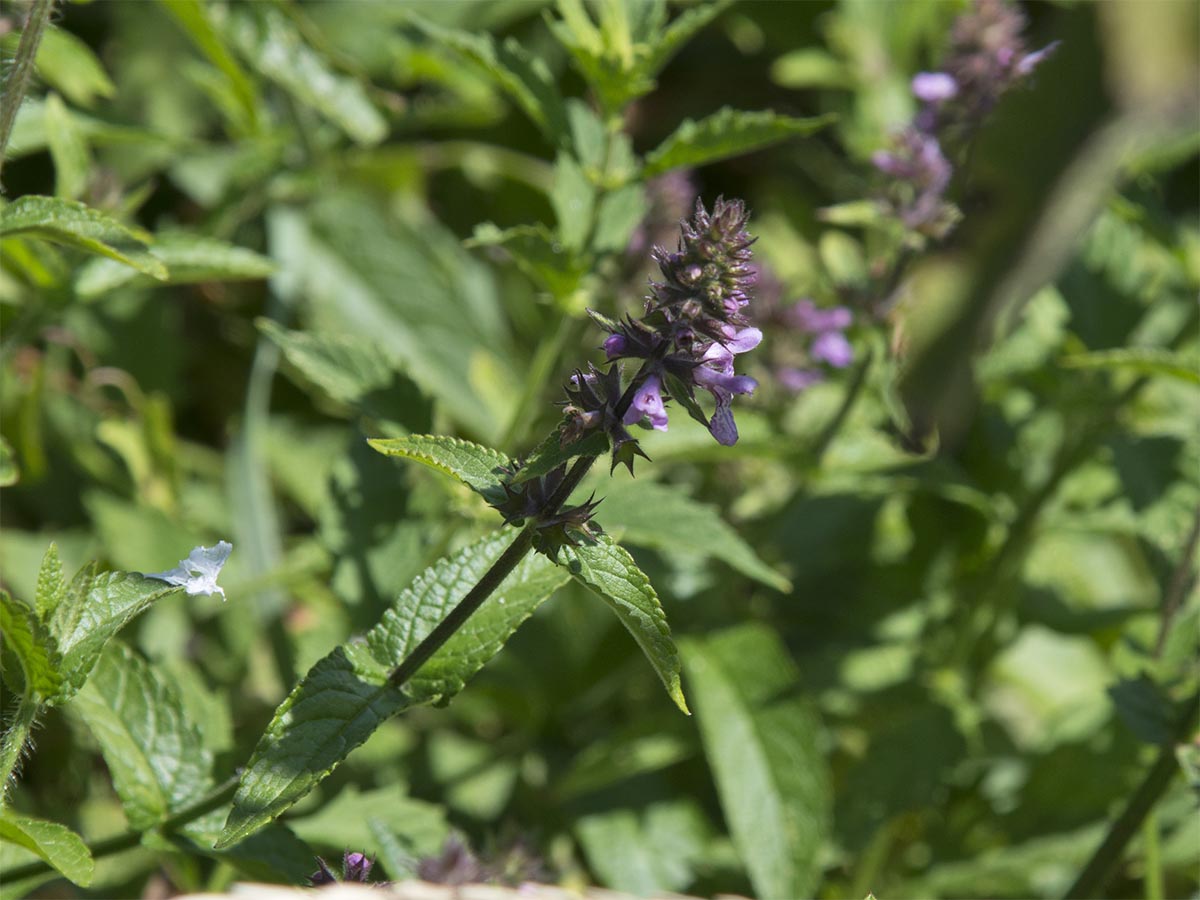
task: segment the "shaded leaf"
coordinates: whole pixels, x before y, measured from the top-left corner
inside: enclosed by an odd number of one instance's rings
[[[388,682],[389,670],[402,661],[468,592],[514,540],[514,532],[508,529],[491,535],[427,569],[402,594],[364,641],[343,645],[315,665],[278,709],[246,769],[217,848],[230,845],[259,829],[304,796],[387,718],[416,703],[447,702],[503,645],[520,624],[567,579],[563,573],[539,555],[527,556],[465,625],[400,689]]]
[[[599,205],[595,230],[591,243],[592,249],[597,252],[621,251],[628,246],[630,237],[649,209],[649,204],[642,184],[629,184],[618,190],[606,194]]]
[[[561,428],[555,430],[535,448],[511,480],[514,485],[546,474],[561,465],[578,456],[599,456],[609,451],[609,438],[603,431],[594,431],[565,446],[561,442]]]
[[[642,897],[684,889],[695,880],[697,864],[703,861],[711,828],[697,802],[690,798],[651,804],[643,810],[620,808],[584,816],[577,822],[575,829],[590,865],[605,886]]]
[[[45,100],[45,125],[47,141],[55,170],[55,193],[57,197],[69,200],[77,200],[84,192],[87,186],[91,162],[86,141],[73,115],[67,108],[58,94],[51,93]],[[114,262],[112,264],[128,271],[128,269]]]
[[[67,707],[83,721],[98,743],[131,828],[146,831],[203,794],[211,785],[212,755],[203,742],[199,728],[187,719],[181,699],[172,682],[161,679],[156,670],[120,641],[106,646],[90,678]]]
[[[43,196],[27,195],[16,200],[0,211],[0,237],[27,234],[113,259],[159,280],[164,280],[169,276],[166,266],[146,250],[150,237],[129,228],[104,214],[81,203]]]
[[[41,42],[38,47],[36,62],[38,73],[45,82],[54,87],[74,103],[84,107],[91,107],[97,98],[109,98],[115,95],[116,89],[99,60],[85,42],[69,32],[56,27],[50,27],[43,33]],[[19,36],[14,33],[8,37],[15,38]]]
[[[686,120],[656,148],[647,155],[642,176],[648,178],[676,168],[699,166],[766,147],[792,137],[809,135],[834,121],[833,115],[800,119],[781,115],[770,111],[746,112],[725,107],[700,121]]]
[[[1141,741],[1157,746],[1170,742],[1174,736],[1176,713],[1168,695],[1150,678],[1144,674],[1134,679],[1124,679],[1109,687],[1107,691],[1122,721]]]
[[[162,280],[169,284],[187,284],[214,281],[230,281],[268,278],[276,269],[271,260],[253,251],[217,240],[179,233],[156,236],[152,255],[166,265],[169,274]],[[94,299],[130,282],[154,283],[109,259],[93,259],[83,266],[76,279],[75,288],[78,296],[86,300]]]
[[[61,686],[62,677],[59,672],[60,659],[54,639],[39,621],[34,611],[24,603],[10,596],[7,591],[0,590],[0,634],[19,661],[25,678],[26,686],[46,700],[55,697]]]
[[[595,197],[595,189],[576,160],[568,153],[560,151],[556,160],[554,180],[550,192],[550,201],[555,213],[558,234],[564,245],[571,250],[578,252],[583,246],[590,228]]]
[[[65,826],[57,823],[20,815],[9,809],[1,809],[0,814],[0,840],[22,847],[34,853],[69,880],[81,886],[87,886],[92,880],[94,865],[90,851],[80,836]]]
[[[573,577],[607,603],[641,648],[663,683],[669,696],[684,713],[689,713],[680,682],[680,659],[658,597],[647,577],[638,567],[633,558],[608,535],[599,534],[594,542],[561,548],[562,563]]]
[[[368,441],[371,447],[382,454],[416,461],[455,477],[487,499],[497,496],[504,477],[504,469],[511,467],[511,460],[499,451],[453,437],[433,435],[412,435],[406,437],[391,439],[376,439]]]
[[[568,297],[577,291],[587,271],[586,266],[557,240],[543,224],[520,226],[502,230],[490,222],[477,225],[467,246],[489,246],[502,247],[512,258],[517,267],[528,277],[558,298]]]
[[[714,776],[725,818],[758,897],[812,897],[820,877],[819,853],[829,826],[829,789],[827,768],[819,744],[819,721],[799,695],[797,670],[776,635],[763,625],[751,624],[683,642],[683,656],[705,752]]]
[[[1129,347],[1083,353],[1065,357],[1060,361],[1063,366],[1070,368],[1097,368],[1118,371],[1126,371],[1137,375],[1169,377],[1193,384],[1200,384],[1200,365],[1195,357],[1162,348],[1145,348]]]

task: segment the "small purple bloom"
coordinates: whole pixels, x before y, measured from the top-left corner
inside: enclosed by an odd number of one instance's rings
[[[837,331],[831,331],[820,335],[814,341],[810,349],[810,354],[813,359],[825,362],[837,368],[843,368],[853,361],[853,348],[843,334]]]
[[[695,368],[694,377],[695,383],[717,395],[719,391],[730,395],[751,394],[757,387],[758,383],[754,378],[747,376],[738,376],[728,372],[719,371],[703,365]]]
[[[852,313],[848,308],[839,306],[827,309],[818,308],[812,300],[807,298],[798,301],[784,313],[785,321],[791,326],[807,333],[818,334],[845,329],[851,325]]]
[[[911,88],[915,97],[923,102],[930,103],[940,103],[955,97],[958,92],[958,85],[952,76],[944,72],[920,72],[912,79]]]
[[[1018,76],[1023,77],[1028,76],[1035,68],[1055,51],[1061,42],[1055,41],[1042,49],[1026,55],[1018,62],[1015,68]]]
[[[628,425],[640,422],[646,416],[654,429],[665,431],[668,426],[668,419],[661,393],[661,381],[658,375],[650,374],[635,393],[629,409],[623,417],[623,423]]]
[[[800,369],[788,367],[779,370],[775,375],[782,386],[794,392],[800,392],[808,389],[824,380],[824,376],[821,371],[814,369]]]
[[[369,859],[362,852],[352,852],[346,851],[343,860],[343,877],[345,881],[351,881],[366,882],[373,865],[373,861]]]
[[[754,327],[737,328],[727,325],[722,329],[727,338],[723,343],[734,355],[750,351],[760,344],[763,336],[761,330]]]
[[[605,351],[607,359],[611,360],[620,356],[624,353],[626,349],[627,341],[625,337],[619,334],[612,334],[604,341],[603,348]]]

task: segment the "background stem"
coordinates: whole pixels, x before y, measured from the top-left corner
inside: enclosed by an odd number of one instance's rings
[[[35,0],[23,30],[12,67],[5,81],[5,88],[0,101],[0,171],[2,171],[6,151],[18,110],[24,98],[35,63],[38,47],[53,9],[54,0]]]
[[[40,706],[27,693],[19,702],[12,721],[5,733],[3,743],[0,747],[0,807],[6,805],[8,792],[14,781],[23,751],[32,731]]]

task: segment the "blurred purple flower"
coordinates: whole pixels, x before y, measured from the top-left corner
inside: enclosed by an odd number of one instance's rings
[[[794,392],[801,392],[824,380],[824,375],[820,370],[812,369],[800,369],[792,367],[784,367],[776,371],[776,378],[783,387]]]
[[[911,84],[911,89],[915,97],[925,103],[939,103],[957,96],[958,86],[953,77],[943,72],[922,72],[913,77]]]
[[[853,349],[846,337],[840,332],[831,331],[820,335],[813,341],[809,351],[812,358],[816,360],[825,362],[836,368],[844,368],[852,362],[854,357]]]

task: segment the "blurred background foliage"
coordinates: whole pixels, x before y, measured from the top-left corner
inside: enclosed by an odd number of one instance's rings
[[[980,134],[958,194],[962,225],[904,269],[902,301],[881,323],[860,315],[850,333],[857,364],[796,395],[770,369],[795,336],[775,322],[748,364],[762,387],[738,414],[743,440],[728,450],[681,414],[642,442],[655,464],[591,480],[606,528],[623,537],[658,589],[683,650],[692,720],[678,715],[616,620],[568,586],[448,708],[417,709],[390,723],[288,815],[269,852],[213,854],[200,839],[139,847],[100,859],[91,889],[52,882],[46,896],[138,896],[154,882],[189,891],[248,877],[294,881],[312,869],[311,855],[363,849],[399,878],[408,858],[434,855],[452,828],[483,856],[536,858],[541,878],[645,892],[894,897],[1053,896],[1066,891],[1160,752],[1182,769],[1129,842],[1110,895],[1191,896],[1199,887],[1198,749],[1177,711],[1195,706],[1200,615],[1194,561],[1200,469],[1198,6],[1164,2],[1030,4],[1029,45],[1063,42],[1028,86],[1005,97]],[[123,638],[172,681],[223,773],[243,764],[277,703],[314,660],[373,623],[415,573],[496,525],[494,513],[464,488],[370,452],[364,438],[437,431],[524,453],[558,420],[562,383],[600,341],[583,310],[636,311],[649,273],[647,248],[624,249],[656,212],[635,170],[683,122],[729,107],[837,119],[824,130],[690,171],[697,194],[745,197],[781,304],[806,296],[863,310],[881,291],[880,253],[894,251],[847,206],[879,194],[869,156],[914,114],[911,75],[935,67],[960,3],[862,0],[698,7],[710,21],[628,97],[636,66],[588,75],[554,34],[574,8],[526,1],[62,3],[40,49],[34,86],[17,119],[3,172],[7,201],[32,193],[79,200],[140,231],[169,277],[21,235],[0,241],[3,582],[16,596],[33,597],[41,553],[54,540],[69,572],[91,558],[138,572],[167,569],[193,545],[229,538],[236,548],[223,580],[230,601],[178,597],[154,607]],[[25,812],[66,823],[92,841],[124,830],[123,814],[92,741],[69,709],[47,716],[13,801]],[[560,89],[572,138],[487,67],[509,37]],[[5,58],[13,54],[29,4],[7,2],[0,23]],[[742,539],[711,524],[716,508]],[[5,844],[6,866],[27,859]]]

